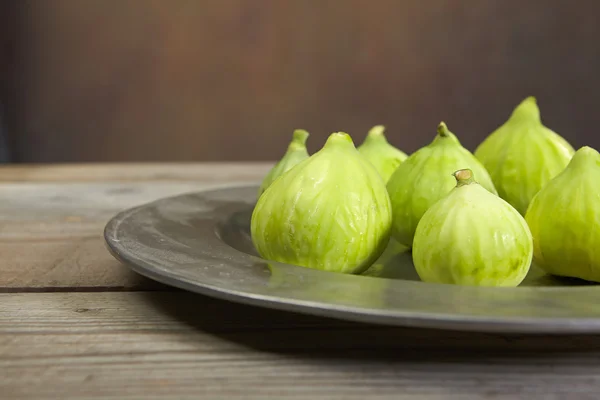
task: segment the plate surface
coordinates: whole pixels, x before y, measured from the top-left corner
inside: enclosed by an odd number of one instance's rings
[[[140,274],[169,285],[215,297],[248,304],[349,320],[394,325],[480,331],[535,333],[600,333],[600,286],[576,280],[561,279],[546,275],[534,265],[525,281],[518,288],[486,288],[424,283],[420,281],[412,264],[410,252],[393,241],[382,256],[370,269],[360,276],[319,271],[275,262],[268,262],[258,257],[251,243],[249,232],[250,218],[258,186],[242,186],[188,194],[164,199],[122,212],[113,218],[105,228],[105,238],[113,255]]]

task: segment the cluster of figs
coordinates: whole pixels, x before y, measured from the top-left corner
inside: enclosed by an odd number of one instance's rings
[[[310,133],[296,129],[285,154],[263,180],[251,220],[251,239],[260,256],[266,259],[326,271],[354,274],[361,274],[380,257],[390,241],[394,240],[411,249],[414,267],[423,282],[481,286],[518,286],[526,276],[533,262],[550,274],[600,282],[600,153],[586,145],[575,151],[564,138],[542,124],[536,98],[528,97],[515,108],[507,121],[488,136],[473,153],[466,149],[442,121],[438,126],[437,134],[429,144],[408,155],[387,142],[382,125],[372,127],[361,146],[356,147],[349,134],[342,132],[332,133],[319,151],[310,156],[305,145]]]

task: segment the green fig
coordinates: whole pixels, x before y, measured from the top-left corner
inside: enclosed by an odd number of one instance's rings
[[[441,122],[438,127],[438,134],[432,142],[409,156],[396,170],[386,185],[391,199],[393,212],[393,220],[392,233],[397,241],[411,248],[415,231],[420,219],[427,209],[453,189],[455,181],[451,174],[455,171],[462,168],[470,168],[478,178],[481,185],[493,194],[497,193],[489,175],[481,163],[466,149],[462,146],[456,136],[449,131],[445,123]]]
[[[296,129],[293,133],[292,141],[289,144],[286,152],[280,161],[276,163],[274,167],[269,171],[263,180],[259,190],[258,196],[260,196],[272,183],[275,180],[281,175],[302,161],[308,158],[309,156],[306,146],[306,142],[310,134],[306,130]]]
[[[376,125],[368,133],[364,141],[357,149],[367,160],[373,164],[386,183],[396,169],[408,156],[406,154],[390,144],[388,142],[384,134],[386,128],[382,125]]]
[[[580,278],[589,281],[600,282],[600,154],[592,148],[585,146],[577,151],[565,169],[550,181],[534,196],[526,213],[525,218],[530,227],[533,236],[534,250],[534,260],[537,265],[552,275]]]
[[[455,172],[456,186],[443,198],[429,208],[422,217],[417,227],[412,251],[415,268],[421,279],[426,282],[479,286],[518,286],[523,280],[530,269],[533,252],[532,236],[524,218],[509,203],[485,189],[477,183],[471,170],[463,169]]]
[[[566,140],[542,124],[539,110],[535,96],[529,96],[514,109],[509,119],[486,138],[476,149],[474,154],[482,163],[488,171],[500,196],[516,208],[523,216],[533,196],[551,179],[564,169],[574,154],[574,149]]]
[[[273,182],[258,200],[251,217],[251,237],[258,254],[265,259],[321,270],[345,273],[360,273],[367,269],[383,252],[389,240],[391,225],[391,206],[384,182],[372,165],[358,153],[350,136],[342,132],[330,134],[323,148]]]

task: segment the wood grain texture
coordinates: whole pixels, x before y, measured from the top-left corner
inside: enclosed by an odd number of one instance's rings
[[[240,305],[160,286],[133,273],[113,259],[104,247],[101,233],[105,223],[117,211],[159,198],[218,185],[258,181],[268,167],[221,165],[138,165],[48,166],[0,168],[0,291],[66,290],[62,293],[0,293],[0,398],[9,400],[34,399],[261,399],[413,399],[417,400],[526,399],[596,399],[600,386],[600,336],[507,336],[374,326],[313,317]],[[106,292],[79,293],[75,290],[102,290]]]
[[[238,305],[183,292],[135,292],[131,293],[54,293],[0,294],[0,387],[3,399],[196,399],[200,398],[279,399],[478,399],[596,399],[600,386],[600,336],[558,337],[536,336],[508,336],[380,327],[317,318]]]
[[[274,164],[274,162],[249,162],[239,163],[207,162],[205,163],[96,163],[74,164],[15,164],[0,166],[0,182],[92,182],[167,181],[171,182],[188,181],[193,181],[205,184],[219,184],[233,181],[240,182],[254,182],[263,177]],[[284,148],[280,155],[284,153]]]
[[[118,165],[98,166],[13,167],[0,168],[0,182],[18,177],[22,180],[31,182],[16,183],[6,182],[0,184],[0,291],[60,289],[81,290],[106,288],[117,289],[146,289],[163,287],[132,272],[113,258],[106,249],[102,235],[104,227],[110,218],[122,210],[168,196],[226,185],[258,183],[268,168],[264,166],[222,164],[218,165],[146,166],[122,166]],[[97,182],[83,183],[85,179]]]

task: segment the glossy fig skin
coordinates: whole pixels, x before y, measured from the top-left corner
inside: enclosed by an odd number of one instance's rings
[[[530,227],[534,242],[534,262],[547,272],[554,275],[577,278],[600,283],[600,153],[586,145],[577,151],[566,168],[558,175],[546,184],[533,198],[527,211],[525,218]]]
[[[385,126],[381,125],[375,125],[368,133],[363,143],[357,147],[359,153],[365,157],[370,162],[371,162],[380,174],[386,183],[396,169],[408,156],[408,155],[390,144],[385,136]]]
[[[492,286],[515,287],[521,283],[530,269],[533,253],[532,235],[523,217],[507,202],[485,189],[474,181],[471,171],[467,169],[455,172],[457,183],[452,191],[426,211],[420,221],[415,234],[413,249],[413,263],[418,274],[423,282],[465,285],[470,286]]]
[[[280,161],[278,161],[275,165],[267,174],[263,180],[258,193],[259,197],[272,183],[276,179],[281,175],[286,172],[297,164],[309,158],[309,155],[306,146],[306,142],[310,134],[306,130],[300,129],[296,129],[293,133],[292,139],[287,148],[286,152]]]
[[[457,169],[470,168],[483,187],[492,193],[497,194],[496,190],[489,175],[482,164],[466,149],[462,146],[456,136],[449,131],[444,122],[438,125],[438,134],[431,143],[412,154],[402,163],[398,167],[388,182],[387,187],[392,203],[393,213],[393,223],[392,234],[397,241],[406,246],[411,247],[415,231],[420,219],[429,207],[449,193],[455,187],[456,182],[452,175]]]
[[[360,273],[367,269],[383,252],[389,240],[391,225],[391,206],[384,182],[374,167],[358,153],[349,135],[340,132],[331,134],[323,148],[282,175],[274,181],[258,200],[251,218],[251,237],[257,252],[265,259],[322,270],[345,273]]]
[[[516,107],[507,121],[487,137],[476,149],[474,154],[483,164],[490,174],[499,195],[524,215],[533,196],[551,179],[563,170],[569,162],[575,151],[565,139],[542,124],[540,113],[535,96],[530,96],[524,100]]]

